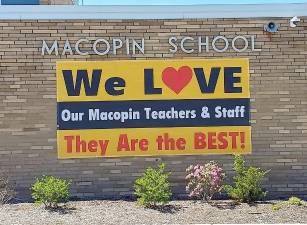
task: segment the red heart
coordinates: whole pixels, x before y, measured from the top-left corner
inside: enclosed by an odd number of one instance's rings
[[[172,90],[177,94],[179,94],[184,87],[188,85],[188,84],[192,78],[192,70],[190,67],[186,66],[179,67],[178,72],[175,68],[171,67],[167,67],[162,73],[162,79],[165,84]]]

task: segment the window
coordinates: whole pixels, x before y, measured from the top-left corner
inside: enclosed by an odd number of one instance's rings
[[[0,0],[2,6],[3,5],[39,5],[39,0]]]

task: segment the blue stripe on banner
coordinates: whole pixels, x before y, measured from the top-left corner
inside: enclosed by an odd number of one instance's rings
[[[189,127],[212,126],[250,126],[250,113],[249,109],[250,99],[206,99],[184,100],[145,100],[123,101],[111,101],[75,102],[58,102],[58,130],[97,129],[124,128],[140,128],[163,127]]]

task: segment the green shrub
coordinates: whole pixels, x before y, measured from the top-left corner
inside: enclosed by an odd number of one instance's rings
[[[280,202],[273,205],[272,208],[274,210],[279,210],[284,207],[287,206],[293,205],[298,206],[307,206],[306,202],[300,199],[300,198],[295,197],[291,197],[286,201]]]
[[[299,198],[295,197],[290,197],[287,202],[288,202],[289,206],[290,205],[302,206],[305,205],[305,202]]]
[[[260,183],[263,178],[269,171],[263,171],[262,169],[253,167],[245,167],[245,163],[242,157],[237,154],[234,158],[234,169],[236,174],[234,177],[234,186],[226,185],[225,184],[224,189],[231,198],[237,201],[242,202],[253,202],[258,200],[262,200],[266,195],[266,192],[263,191],[260,185]]]
[[[280,210],[283,206],[283,204],[279,203],[275,204],[272,206],[272,208],[274,211]]]
[[[63,179],[58,178],[51,176],[44,176],[40,179],[36,179],[35,183],[33,184],[31,189],[32,191],[32,197],[35,201],[37,203],[43,203],[45,206],[45,208],[57,208],[59,203],[64,203],[68,201],[70,196],[70,182],[67,181]]]
[[[170,185],[168,179],[170,173],[165,173],[165,164],[161,163],[156,169],[150,167],[146,169],[146,170],[142,177],[139,178],[135,181],[134,188],[135,189],[134,193],[137,197],[137,202],[142,205],[147,206],[155,206],[158,204],[165,204],[169,202],[172,194],[170,189]]]

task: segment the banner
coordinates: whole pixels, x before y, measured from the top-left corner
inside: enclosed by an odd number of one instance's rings
[[[249,64],[248,59],[189,59],[176,60],[90,61],[86,62],[68,61],[57,62],[57,132],[58,158],[106,157],[133,156],[174,155],[225,154],[246,154],[251,152],[250,100],[249,83]]]

